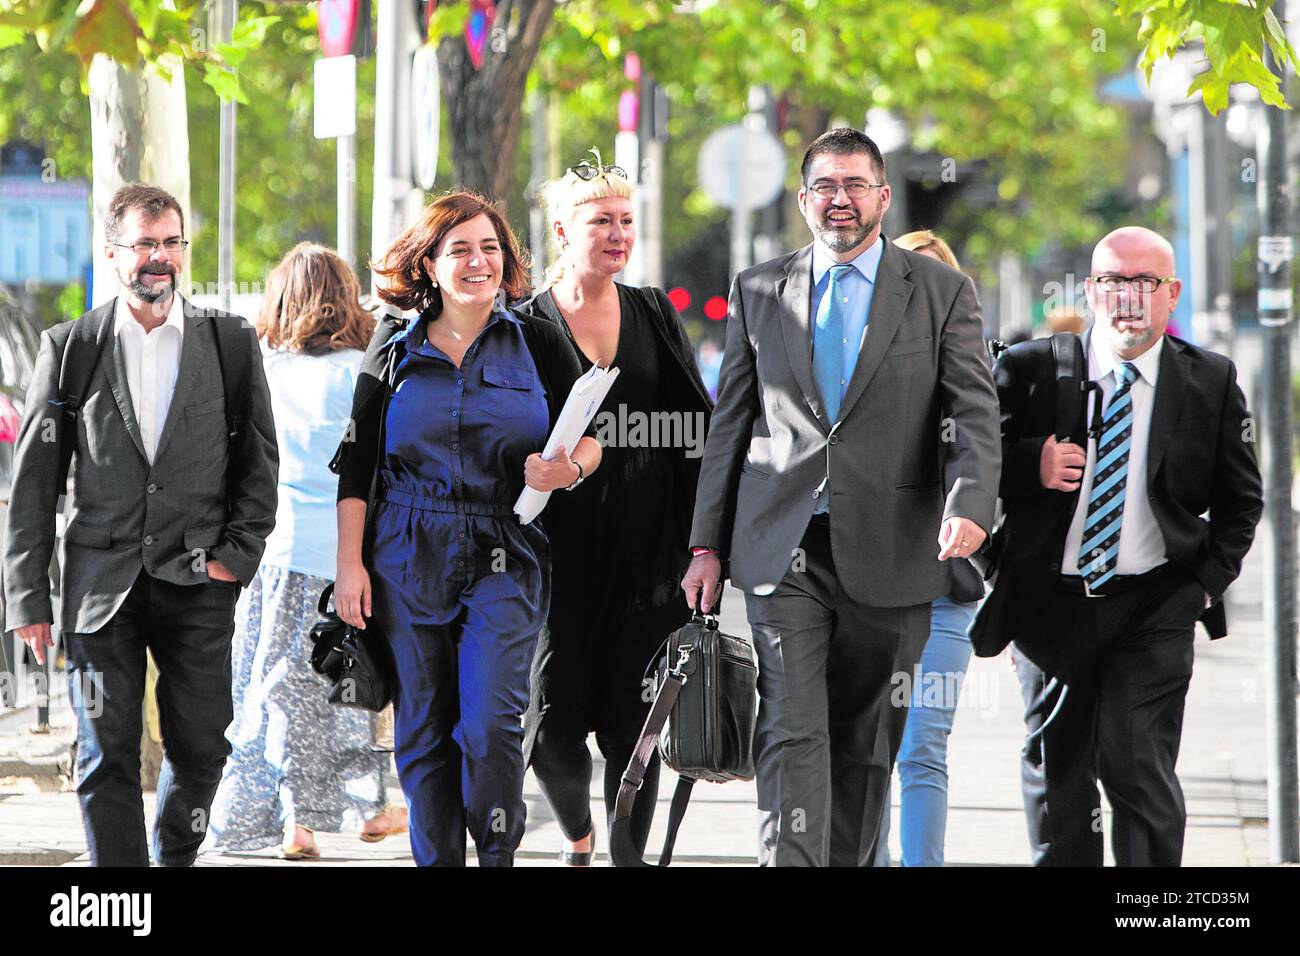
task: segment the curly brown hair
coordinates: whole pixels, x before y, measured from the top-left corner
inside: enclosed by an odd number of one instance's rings
[[[435,317],[441,313],[443,305],[441,292],[435,287],[422,262],[425,257],[436,257],[445,236],[451,229],[480,215],[486,215],[492,223],[502,249],[503,267],[501,290],[508,302],[518,301],[526,296],[530,289],[529,263],[508,223],[498,209],[481,195],[464,191],[451,191],[440,196],[427,207],[421,221],[398,237],[379,262],[371,262],[373,272],[389,280],[377,290],[380,297],[400,309],[428,312]]]
[[[373,315],[360,304],[360,286],[352,270],[334,250],[308,242],[301,242],[293,248],[269,274],[256,332],[271,347],[313,353],[351,348],[365,350],[373,334],[375,321]]]

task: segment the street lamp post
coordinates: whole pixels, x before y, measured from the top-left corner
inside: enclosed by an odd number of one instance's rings
[[[1265,104],[1265,122],[1259,126],[1257,198],[1260,220],[1258,247],[1258,310],[1263,342],[1262,372],[1265,400],[1265,439],[1263,443],[1265,512],[1270,524],[1271,559],[1265,594],[1268,682],[1267,733],[1270,757],[1267,790],[1270,863],[1300,863],[1300,790],[1297,779],[1296,546],[1295,519],[1291,501],[1293,434],[1290,358],[1293,309],[1291,286],[1292,239],[1286,149],[1285,113]],[[1268,68],[1280,76],[1285,90],[1287,75],[1285,64],[1278,64],[1266,44],[1265,61]],[[1285,23],[1284,2],[1278,1],[1272,11]]]

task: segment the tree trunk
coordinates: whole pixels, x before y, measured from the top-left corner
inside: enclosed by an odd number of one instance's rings
[[[556,0],[500,0],[489,37],[486,42],[481,69],[475,70],[463,35],[442,39],[438,48],[440,75],[451,134],[454,186],[476,191],[497,202],[504,209],[522,117],[526,79],[543,36],[553,18]]]
[[[127,182],[142,182],[161,187],[175,196],[185,211],[186,235],[191,234],[188,128],[184,75],[179,60],[170,60],[171,80],[165,80],[150,70],[127,70],[106,56],[97,55],[89,71],[93,177],[92,192],[94,228],[93,302],[98,305],[118,295],[119,281],[105,254],[104,218],[113,193]],[[162,756],[160,726],[155,698],[156,670],[150,659],[143,708],[141,778],[144,789],[155,790]],[[188,289],[188,260],[177,279],[179,289]]]
[[[184,73],[179,61],[169,57],[163,61],[171,70],[170,82],[149,69],[129,70],[102,54],[95,57],[89,71],[92,149],[93,254],[94,258],[92,301],[97,305],[117,295],[119,284],[114,270],[104,254],[104,219],[112,194],[125,183],[140,182],[161,187],[176,197],[185,211],[187,238],[194,230],[190,208],[189,147]],[[177,281],[181,289],[188,289],[188,258]]]

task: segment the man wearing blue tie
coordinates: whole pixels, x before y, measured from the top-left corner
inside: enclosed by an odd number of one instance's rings
[[[738,274],[731,289],[726,349],[716,406],[703,456],[691,537],[694,557],[682,584],[688,602],[715,605],[725,557],[733,584],[742,589],[760,665],[756,768],[759,797],[759,862],[778,865],[869,865],[873,858],[889,779],[912,694],[898,685],[911,680],[929,631],[930,604],[950,587],[944,560],[979,550],[991,525],[999,467],[997,409],[974,287],[968,278],[934,259],[898,248],[879,233],[890,198],[882,155],[861,131],[841,127],[818,137],[805,154],[798,200],[815,242]]]
[[[1231,360],[1164,334],[1181,288],[1170,243],[1146,228],[1126,227],[1106,235],[1094,250],[1086,292],[1096,319],[1081,341],[1093,390],[1066,435],[1057,435],[1058,385],[1051,341],[1042,339],[1013,346],[1001,355],[994,371],[1002,410],[1004,528],[996,581],[970,632],[979,654],[989,656],[1013,639],[1030,735],[1022,754],[1022,779],[1033,863],[1040,865],[1103,865],[1099,779],[1113,809],[1112,842],[1116,865],[1176,866],[1181,862],[1186,810],[1175,769],[1193,660],[1193,628],[1199,618],[1213,639],[1227,634],[1222,594],[1239,572],[1262,511],[1261,482],[1252,445],[1254,429]]]

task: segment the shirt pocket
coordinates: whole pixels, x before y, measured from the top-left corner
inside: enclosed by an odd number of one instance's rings
[[[500,419],[517,419],[526,417],[529,413],[533,394],[533,377],[529,370],[518,366],[489,363],[483,366],[479,406],[485,417]]]

